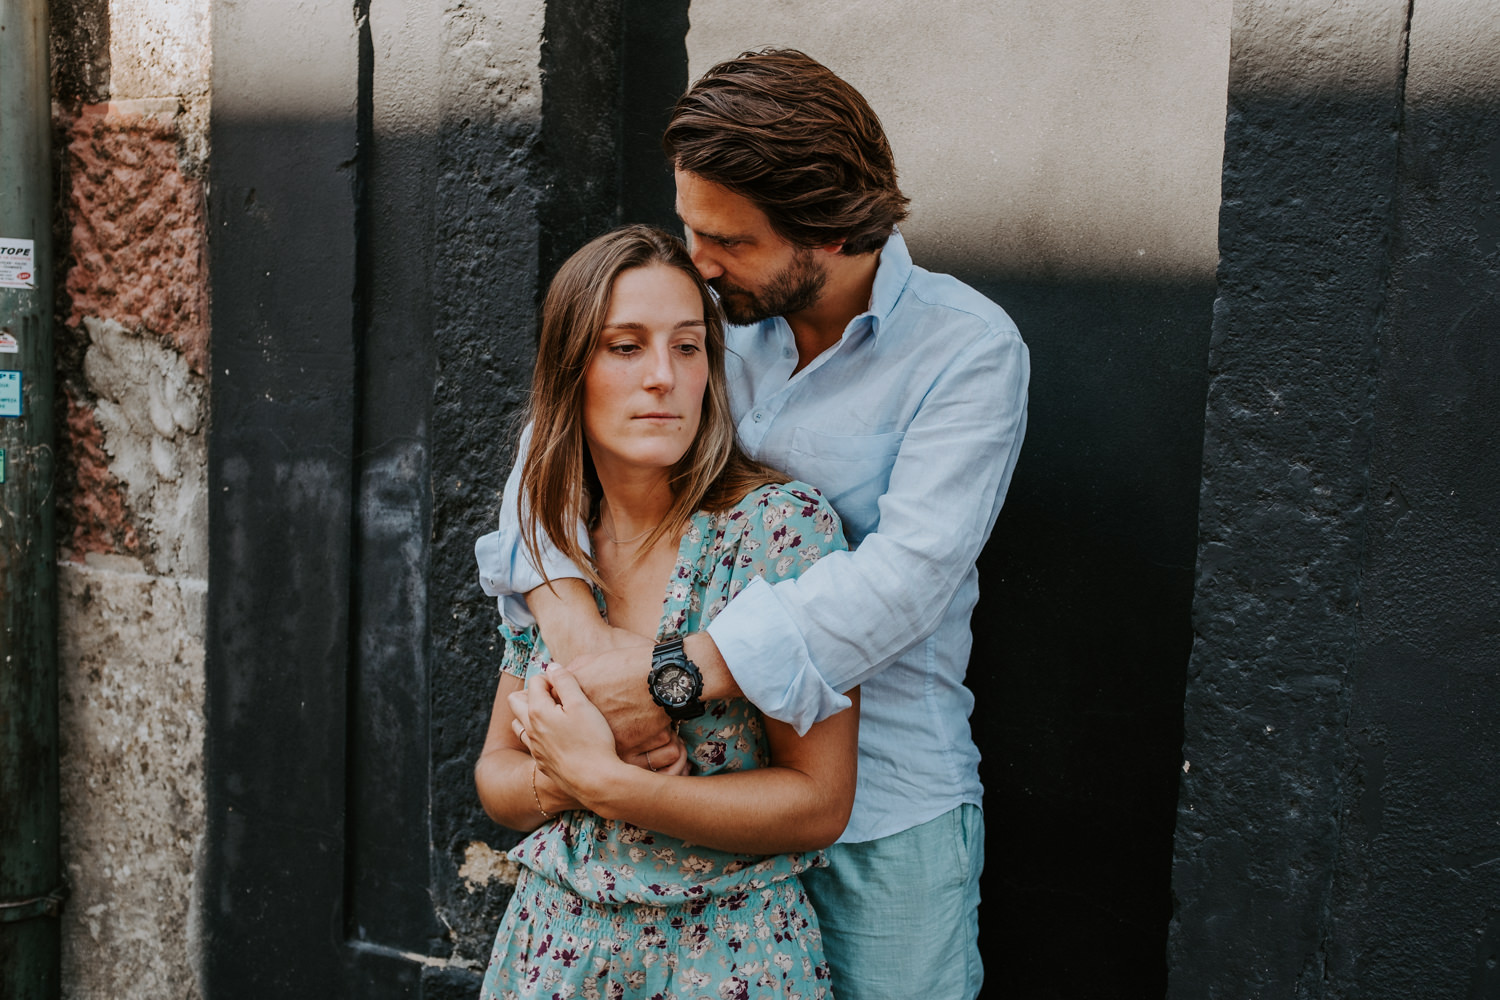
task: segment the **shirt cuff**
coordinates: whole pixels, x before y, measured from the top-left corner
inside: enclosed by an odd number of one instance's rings
[[[811,726],[851,706],[851,700],[828,685],[809,657],[807,646],[777,598],[774,587],[758,576],[730,601],[707,628],[742,693],[764,714],[794,727],[799,735],[805,735]]]

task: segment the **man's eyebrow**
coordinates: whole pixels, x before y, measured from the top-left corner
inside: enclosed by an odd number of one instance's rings
[[[751,237],[747,234],[730,234],[713,232],[696,229],[689,225],[679,214],[674,212],[678,220],[686,230],[701,238],[717,242],[751,242]]]

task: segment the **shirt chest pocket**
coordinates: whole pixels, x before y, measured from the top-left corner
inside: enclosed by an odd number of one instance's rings
[[[887,490],[893,465],[904,436],[903,431],[872,435],[831,435],[799,427],[794,432],[786,471],[822,490],[842,519],[851,548],[877,528],[879,519],[878,500]]]

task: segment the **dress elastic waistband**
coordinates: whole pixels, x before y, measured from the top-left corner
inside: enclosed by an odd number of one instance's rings
[[[796,875],[771,882],[758,880],[721,893],[639,902],[628,900],[617,903],[603,903],[588,899],[523,866],[515,888],[516,898],[549,921],[564,921],[585,917],[609,921],[623,920],[644,925],[675,925],[722,913],[746,916],[767,910],[777,905],[807,906],[801,880]]]

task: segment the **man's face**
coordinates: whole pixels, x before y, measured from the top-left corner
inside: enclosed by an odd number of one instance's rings
[[[795,247],[775,232],[764,212],[742,195],[680,168],[676,173],[677,197],[676,206],[695,266],[718,295],[729,322],[745,325],[773,316],[786,316],[811,308],[818,302],[827,278],[814,250]]]

